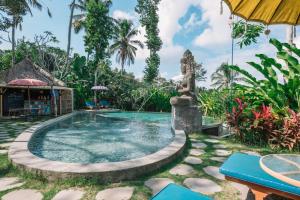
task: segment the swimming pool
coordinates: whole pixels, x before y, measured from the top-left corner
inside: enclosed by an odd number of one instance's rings
[[[35,155],[39,157],[55,161],[60,161],[70,163],[95,163],[118,162],[142,157],[154,153],[170,144],[174,140],[174,135],[171,130],[170,119],[170,114],[166,113],[147,113],[125,112],[107,113],[85,112],[80,112],[68,118],[52,124],[36,132],[31,139],[28,146],[30,151]]]

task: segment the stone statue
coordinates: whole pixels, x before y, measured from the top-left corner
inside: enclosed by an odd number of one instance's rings
[[[172,106],[172,128],[176,130],[183,130],[187,133],[194,133],[202,131],[202,115],[199,109],[197,104],[197,100],[195,92],[196,88],[195,77],[195,69],[197,65],[191,51],[187,50],[184,54],[181,60],[181,71],[183,75],[183,79],[182,82],[178,88],[178,92],[182,95],[179,97],[175,97],[171,98],[170,102]]]
[[[181,71],[184,77],[183,78],[181,86],[179,88],[178,92],[181,93],[182,96],[185,96],[192,97],[195,103],[197,100],[195,93],[196,86],[195,81],[195,69],[196,65],[197,65],[191,52],[192,51],[187,50],[184,54],[182,59],[181,60]]]

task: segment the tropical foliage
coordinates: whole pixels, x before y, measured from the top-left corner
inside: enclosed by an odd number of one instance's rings
[[[125,63],[129,66],[132,64],[134,64],[137,48],[138,47],[142,49],[144,46],[142,42],[134,38],[139,34],[139,31],[133,27],[133,22],[130,20],[125,19],[121,19],[121,20],[116,21],[115,32],[114,30],[115,33],[113,37],[113,43],[110,48],[110,52],[113,54],[116,54],[116,61],[121,64],[121,71],[123,74],[124,68]]]
[[[203,113],[203,115],[212,117],[217,119],[224,120],[225,120],[225,114],[227,110],[227,105],[230,100],[230,95],[229,91],[225,89],[224,90],[208,89],[210,90],[204,89],[199,91],[198,95],[199,107],[200,105]]]
[[[239,20],[239,21],[233,24],[233,30],[232,35],[233,39],[234,39],[238,40],[237,44],[242,48],[245,46],[248,46],[252,44],[253,43],[257,43],[257,38],[262,34],[264,30],[264,26],[260,24],[254,24],[246,22],[242,20]],[[268,30],[264,33],[268,34]]]
[[[286,43],[281,43],[275,39],[271,39],[270,43],[274,45],[278,51],[277,55],[277,59],[271,58],[263,54],[255,55],[261,60],[260,64],[253,62],[248,62],[249,65],[264,77],[264,79],[258,79],[249,72],[237,66],[229,66],[230,69],[243,75],[244,83],[236,83],[235,86],[237,90],[241,91],[242,97],[236,100],[236,105],[227,116],[228,123],[234,128],[235,132],[241,141],[252,144],[268,144],[272,147],[279,148],[287,148],[291,150],[299,147],[300,137],[299,121],[300,117],[299,110],[300,103],[299,99],[300,85],[300,71],[299,64],[300,50],[293,46]],[[278,60],[282,60],[285,65],[282,65]]]
[[[260,105],[263,103],[267,105],[271,105],[275,109],[287,113],[287,107],[298,112],[300,107],[300,100],[299,96],[300,92],[300,75],[299,62],[300,50],[295,47],[290,45],[286,43],[281,43],[275,39],[271,39],[270,42],[272,44],[276,47],[278,51],[277,56],[277,60],[269,57],[263,54],[256,55],[261,61],[261,63],[249,62],[247,63],[265,78],[261,80],[258,79],[249,72],[237,66],[230,66],[229,68],[234,71],[242,74],[245,79],[245,84],[239,83],[236,84],[236,87],[242,89],[245,93],[245,97],[250,99],[254,105]],[[287,66],[282,65],[278,60],[282,60]],[[282,76],[285,80],[280,80]]]
[[[228,63],[222,63],[217,69],[211,76],[212,86],[218,89],[228,89],[233,83],[238,82],[243,80],[239,75],[239,73],[230,69]]]
[[[159,18],[157,13],[158,11],[158,5],[160,1],[161,0],[138,0],[137,2],[136,11],[140,16],[140,22],[143,27],[145,27],[146,32],[146,36],[145,36],[147,40],[146,43],[147,46],[150,51],[150,57],[147,58],[146,61],[147,66],[144,71],[145,75],[144,80],[150,83],[154,81],[157,77],[159,72],[160,58],[157,52],[161,49],[162,45],[162,41],[159,37],[159,31],[158,26]]]

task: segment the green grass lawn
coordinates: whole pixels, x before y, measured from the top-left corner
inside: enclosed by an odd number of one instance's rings
[[[86,192],[83,199],[88,200],[94,199],[97,193],[101,190],[108,188],[122,186],[131,186],[135,188],[135,190],[132,200],[145,200],[151,198],[151,190],[144,186],[144,182],[148,179],[153,177],[168,178],[172,179],[178,184],[184,185],[183,184],[184,179],[189,177],[196,178],[207,178],[217,183],[222,187],[223,191],[215,194],[213,197],[217,200],[233,200],[238,199],[238,191],[233,188],[227,181],[221,181],[206,174],[203,170],[204,167],[209,166],[221,166],[220,162],[210,160],[209,158],[212,156],[215,149],[211,143],[205,143],[208,145],[205,149],[206,153],[198,157],[202,159],[203,163],[199,165],[194,165],[192,166],[197,172],[188,176],[176,176],[169,173],[170,169],[180,163],[183,163],[183,158],[187,156],[189,151],[191,148],[191,142],[189,141],[186,149],[183,155],[171,164],[154,173],[141,177],[134,181],[127,181],[111,184],[102,184],[97,182],[97,180],[73,179],[63,180],[52,182],[50,182],[43,178],[23,171],[16,168],[9,163],[7,155],[0,155],[0,177],[19,177],[26,183],[20,188],[32,189],[36,189],[42,192],[45,200],[49,200],[53,198],[55,194],[64,189],[73,188],[81,188]],[[12,136],[16,136],[25,129],[30,126],[40,122],[37,120],[30,122],[25,122],[21,120],[12,120],[10,121],[0,121],[0,133],[6,131]],[[252,147],[245,146],[235,142],[232,138],[227,139],[221,139],[220,144],[226,145],[228,150],[235,152],[243,150],[258,152],[263,155],[275,152],[268,148]],[[202,141],[210,137],[200,134],[193,134],[188,137]],[[0,197],[1,197],[12,190],[0,192]]]

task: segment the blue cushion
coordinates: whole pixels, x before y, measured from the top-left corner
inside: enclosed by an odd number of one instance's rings
[[[87,101],[85,102],[86,106],[94,107],[95,105],[95,103],[90,101]]]
[[[151,199],[154,200],[212,200],[212,199],[208,197],[198,193],[192,191],[184,187],[176,185],[177,184],[170,184],[163,189]]]
[[[300,188],[286,183],[268,174],[261,168],[259,162],[261,157],[239,153],[235,153],[220,167],[220,172],[226,176],[256,184],[270,188],[289,193],[296,195],[300,195]]]

